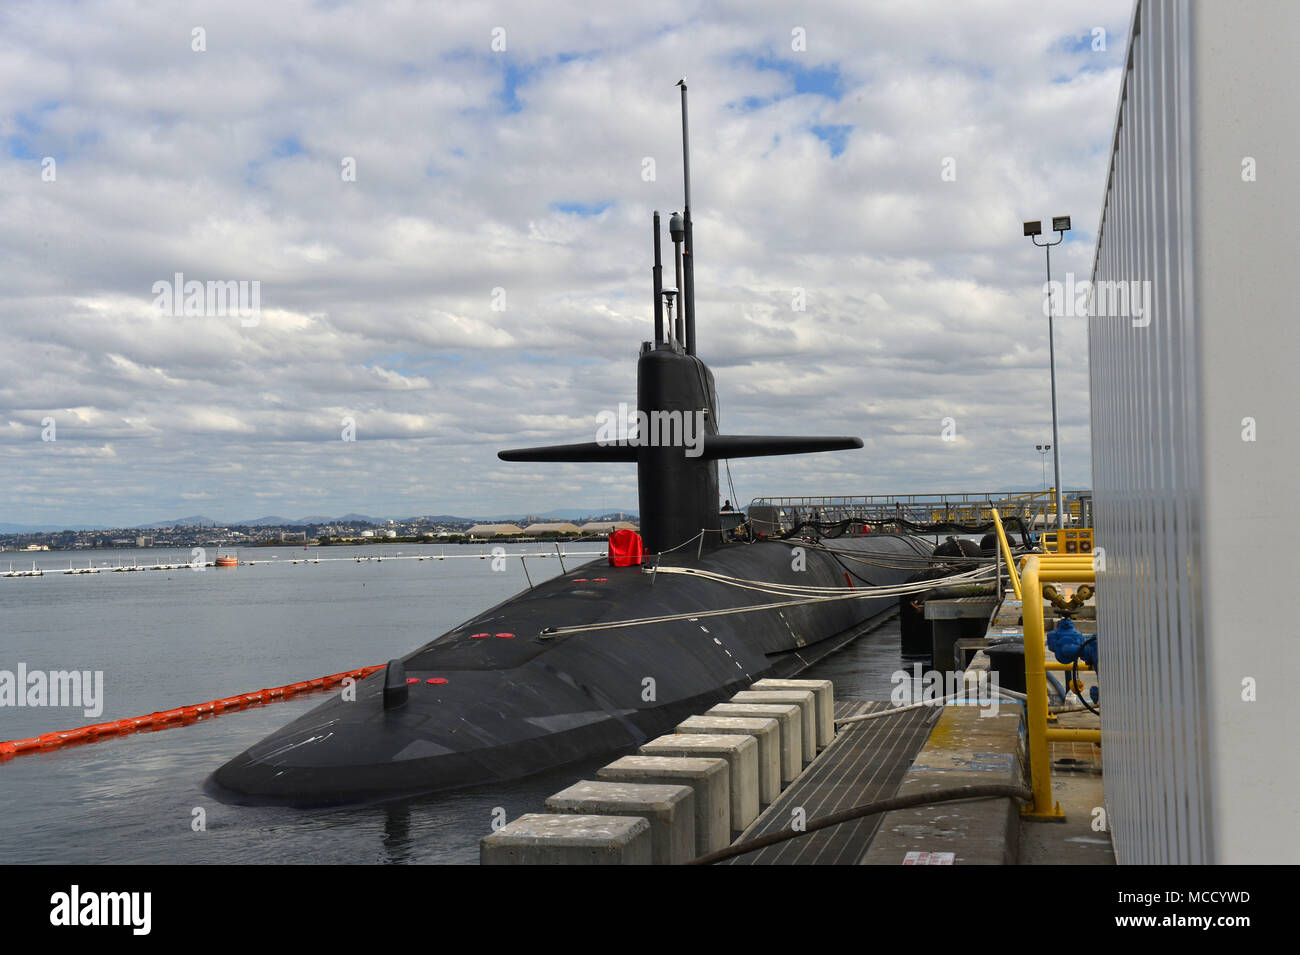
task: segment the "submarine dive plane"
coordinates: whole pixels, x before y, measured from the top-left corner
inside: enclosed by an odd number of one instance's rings
[[[721,434],[713,372],[696,354],[694,280],[686,84],[681,81],[685,206],[669,223],[680,287],[678,317],[672,322],[673,290],[663,288],[659,212],[654,212],[653,341],[642,343],[637,363],[638,420],[660,423],[681,440],[607,441],[501,451],[503,461],[636,464],[644,561],[617,567],[612,543],[608,567],[596,560],[505,600],[359,682],[353,701],[336,695],[216,769],[211,781],[234,794],[304,803],[343,802],[436,791],[514,779],[585,758],[629,750],[763,677],[791,677],[872,627],[880,614],[896,605],[897,595],[871,595],[871,587],[900,585],[930,553],[932,544],[893,532],[837,537],[832,548],[813,540],[774,538],[720,529],[718,460],[862,448],[856,437],[756,436]],[[675,424],[689,420],[700,426],[698,435]]]

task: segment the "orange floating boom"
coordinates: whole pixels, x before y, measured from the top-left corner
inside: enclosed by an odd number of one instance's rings
[[[300,693],[319,690],[339,685],[346,679],[360,680],[383,668],[384,664],[352,670],[310,680],[153,713],[145,716],[115,720],[46,734],[31,738],[0,742],[0,760],[35,752],[46,751],[77,743],[92,742],[145,729],[165,729],[175,725],[186,725],[204,717],[286,699]]]

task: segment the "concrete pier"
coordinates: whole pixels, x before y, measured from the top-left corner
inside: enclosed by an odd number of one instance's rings
[[[700,856],[726,847],[730,841],[730,773],[727,761],[723,758],[704,757],[626,756],[598,770],[596,775],[599,780],[690,786],[694,791],[696,854]]]
[[[694,793],[690,786],[583,780],[548,798],[545,805],[550,812],[644,818],[650,825],[652,863],[658,865],[682,864],[695,858]]]
[[[788,784],[798,776],[806,762],[810,762],[816,753],[805,753],[802,725],[802,708],[796,704],[767,704],[723,703],[710,707],[705,716],[765,718],[777,719],[780,725],[781,747],[781,776],[783,784]]]
[[[754,737],[758,744],[759,787],[760,801],[763,806],[769,805],[779,796],[781,789],[780,724],[776,719],[766,718],[704,716],[692,716],[680,723],[675,730],[680,734],[705,734],[746,735]]]
[[[747,828],[759,815],[759,800],[758,741],[750,736],[714,734],[671,734],[656,738],[640,747],[640,754],[648,756],[698,757],[717,757],[727,760],[729,773],[730,805],[730,827],[733,835]]]
[[[1013,865],[1017,859],[1020,816],[1019,801],[1006,796],[954,803],[940,803],[886,813],[861,865],[937,864]],[[898,795],[921,793],[969,784],[1000,783],[1025,786],[1021,737],[1021,707],[1004,704],[995,717],[979,706],[944,706],[933,731],[899,785]]]
[[[808,690],[814,693],[816,702],[817,745],[821,748],[828,746],[835,736],[834,717],[835,702],[833,680],[797,679],[762,679],[753,684],[750,690],[755,691]]]
[[[480,841],[480,865],[649,865],[652,861],[652,840],[650,823],[644,818],[601,815],[526,814]]]

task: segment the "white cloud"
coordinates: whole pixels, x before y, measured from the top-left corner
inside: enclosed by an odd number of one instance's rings
[[[252,512],[486,513],[572,505],[635,507],[635,475],[625,466],[507,465],[494,458],[499,447],[590,439],[596,412],[634,399],[637,343],[650,336],[650,211],[681,204],[676,77],[689,75],[700,352],[717,373],[725,431],[861,434],[864,452],[733,462],[737,495],[1037,487],[1041,465],[1032,445],[1049,439],[1046,327],[1039,308],[1044,256],[1019,235],[1021,219],[1072,213],[1076,239],[1053,251],[1054,274],[1088,275],[1129,10],[1128,0],[1043,6],[1024,0],[975,5],[828,3],[812,14],[771,2],[588,9],[584,4],[318,4],[210,3],[172,13],[112,2],[52,15],[49,4],[9,4],[0,17],[0,509],[14,522],[139,523],[203,510],[232,519]],[[1079,320],[1064,320],[1057,336],[1065,483],[1089,484],[1086,338]],[[261,282],[262,314],[253,328],[233,317],[173,318],[153,310],[151,285],[182,271],[187,279]],[[1097,25],[1110,31],[1104,55],[1077,41]],[[609,204],[594,217],[556,211],[564,203]],[[358,420],[358,442],[339,441],[342,415]],[[490,29],[507,28],[508,52],[489,51]],[[206,27],[208,52],[190,51],[190,29]],[[957,419],[959,441],[940,441],[942,417]],[[57,181],[41,181],[41,156],[56,157]],[[44,417],[58,421],[59,441],[39,440]],[[807,52],[790,51],[790,30],[806,29]],[[356,182],[340,178],[343,157],[356,159]],[[847,127],[835,157],[826,127]],[[657,181],[640,177],[645,156],[656,159]],[[807,311],[791,311],[794,288],[805,289]],[[940,179],[944,159],[955,159],[956,182]]]

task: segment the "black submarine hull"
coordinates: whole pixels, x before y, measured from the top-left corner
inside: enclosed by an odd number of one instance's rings
[[[599,560],[575,569],[478,615],[403,658],[410,687],[406,704],[384,708],[382,671],[358,683],[354,702],[335,696],[222,766],[212,777],[219,788],[245,796],[312,804],[354,801],[467,787],[517,778],[587,758],[630,750],[761,678],[792,676],[854,638],[896,603],[893,598],[853,599],[547,636],[548,628],[724,610],[789,599],[683,574],[643,572],[641,567],[612,567]],[[682,566],[750,580],[833,587],[899,583],[910,571],[862,564],[808,546],[797,571],[796,541],[731,545],[682,560]],[[877,558],[929,553],[925,543],[895,534],[835,539],[833,547]]]

